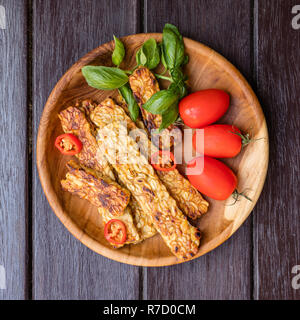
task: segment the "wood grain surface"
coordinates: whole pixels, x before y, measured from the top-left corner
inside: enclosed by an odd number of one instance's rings
[[[33,211],[33,250],[33,299],[134,299],[139,297],[139,269],[114,262],[94,253],[84,246],[69,233],[55,216],[51,210],[41,188],[36,170],[34,170]],[[87,52],[105,42],[111,40],[113,33],[119,36],[138,32],[136,15],[137,7],[136,2],[118,1],[65,1],[57,0],[46,1],[34,1],[33,14],[34,31],[33,36],[33,113],[34,137],[36,137],[40,116],[47,98],[55,84],[71,65]]]
[[[169,268],[145,269],[144,294],[144,299],[249,299],[251,295],[251,219],[251,215],[245,223],[232,238],[227,241],[219,248],[195,261]],[[146,1],[147,16],[146,32],[162,30],[166,21],[177,25],[182,34],[208,45],[222,54],[247,76],[251,73],[251,44],[250,1],[244,1],[242,6],[238,1],[211,1],[191,1],[189,6],[182,7],[182,1],[167,1],[157,1],[155,6],[152,1]],[[187,283],[192,284],[192,290],[187,290]],[[172,16],[169,15],[169,8],[172,8]]]
[[[26,235],[27,225],[26,217],[27,209],[27,153],[27,84],[26,57],[27,53],[26,38],[27,25],[26,23],[27,9],[24,1],[12,0],[5,0],[0,3],[5,9],[6,19],[6,29],[0,29],[0,106],[1,110],[0,131],[0,143],[1,147],[0,158],[0,175],[1,179],[0,190],[0,264],[5,270],[6,290],[0,289],[0,299],[25,299],[27,288],[26,284],[27,276],[26,259],[27,245]]]
[[[145,0],[68,0],[0,0],[0,4],[6,8],[8,29],[0,31],[0,89],[2,117],[0,121],[1,135],[0,236],[0,265],[5,265],[7,290],[0,290],[0,300],[12,298],[55,299],[132,299],[136,298],[153,299],[179,298],[186,299],[300,299],[300,290],[294,290],[291,285],[291,270],[294,265],[300,265],[299,200],[299,107],[300,103],[299,76],[300,30],[292,30],[292,6],[299,4],[298,0],[191,0],[187,1]],[[88,51],[111,39],[113,33],[119,36],[140,32],[160,32],[165,22],[176,23],[184,35],[208,45],[222,54],[237,66],[255,88],[267,118],[270,140],[270,163],[267,181],[260,199],[252,215],[233,237],[211,253],[192,262],[172,267],[153,269],[130,267],[104,258],[92,252],[71,236],[51,211],[41,188],[35,166],[35,153],[33,157],[33,178],[27,168],[31,162],[26,160],[26,145],[32,146],[34,151],[38,124],[42,110],[48,96],[56,82],[71,65]],[[27,102],[33,97],[33,119],[29,118],[29,125],[33,127],[33,141],[31,145],[30,134],[26,137]],[[31,91],[31,79],[25,80],[33,63],[33,86]],[[26,55],[32,32],[33,54]],[[32,187],[26,195],[27,177],[34,180]],[[33,220],[33,233],[31,238],[31,222],[26,235],[26,223]]]
[[[254,299],[300,299],[300,290],[293,289],[291,283],[293,266],[300,264],[300,216],[299,177],[300,159],[299,155],[300,145],[299,135],[300,119],[300,89],[299,85],[300,65],[300,31],[292,29],[291,20],[294,15],[291,15],[292,8],[298,1],[258,1],[255,7],[256,38],[255,47],[255,58],[257,91],[268,122],[270,141],[270,158],[269,171],[263,194],[255,211],[253,232],[254,244]],[[275,34],[272,38],[269,33]]]

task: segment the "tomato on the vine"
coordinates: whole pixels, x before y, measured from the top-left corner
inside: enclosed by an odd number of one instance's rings
[[[188,169],[190,169],[187,175],[189,180],[193,186],[203,194],[216,200],[224,200],[228,198],[236,189],[237,185],[237,178],[230,168],[220,161],[210,157],[205,156],[203,157],[197,157],[192,160],[188,163]],[[193,167],[195,172],[192,171]],[[203,164],[203,170],[201,167]]]
[[[216,158],[229,158],[234,157],[239,154],[242,148],[242,135],[240,130],[236,127],[232,125],[222,124],[215,124],[203,128],[203,139],[204,146],[200,145],[202,134],[198,129],[193,135],[193,146],[196,151],[200,153],[203,152],[205,155]]]
[[[206,126],[215,122],[224,115],[228,108],[229,107],[230,99],[229,95],[225,91],[217,89],[208,89],[195,92],[187,96],[180,101],[179,106],[179,110],[180,116],[186,125],[192,128],[200,128]]]

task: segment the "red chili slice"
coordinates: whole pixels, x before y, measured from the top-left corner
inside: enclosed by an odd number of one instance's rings
[[[82,147],[82,143],[75,135],[68,133],[67,134],[63,134],[57,137],[55,141],[55,145],[59,150],[62,154],[67,155],[73,155],[77,154],[81,151]]]
[[[151,164],[156,170],[163,171],[170,171],[175,170],[176,166],[175,158],[173,153],[168,151],[160,151],[162,150],[155,152],[151,157]],[[168,157],[173,163],[174,164],[170,167],[161,167],[163,166],[159,163],[155,163],[159,161],[155,161],[157,156],[161,156],[161,157],[164,155],[168,156]]]
[[[104,235],[107,240],[108,241],[113,244],[118,245],[124,244],[126,240],[127,235],[126,231],[126,227],[124,223],[120,220],[116,219],[110,219],[106,224],[104,228]],[[116,224],[117,228],[113,226]]]

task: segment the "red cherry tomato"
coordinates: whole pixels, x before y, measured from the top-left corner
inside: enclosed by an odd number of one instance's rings
[[[203,128],[204,132],[203,140],[204,146],[200,145],[200,137],[201,131],[196,130],[193,136],[193,146],[196,151],[200,153],[204,151],[204,155],[210,156],[216,158],[228,158],[235,157],[241,151],[242,145],[242,139],[237,133],[241,134],[240,130],[236,127],[231,125],[221,124],[218,124],[209,126]],[[197,147],[197,139],[199,145]],[[203,150],[200,149],[204,147]]]
[[[202,90],[191,94],[182,99],[179,104],[179,112],[182,119],[184,123],[188,126],[192,128],[200,128],[206,126],[215,122],[224,115],[228,108],[230,100],[229,95],[225,91],[217,89],[208,89],[206,90]]]
[[[188,163],[188,168],[192,168],[196,169],[202,167],[200,166],[204,164],[202,172],[199,169],[199,173],[193,174],[191,169],[188,174],[188,178],[192,185],[203,194],[216,200],[225,200],[233,193],[236,188],[237,184],[237,178],[230,168],[220,161],[206,156],[202,157],[204,158],[199,157],[195,158]]]

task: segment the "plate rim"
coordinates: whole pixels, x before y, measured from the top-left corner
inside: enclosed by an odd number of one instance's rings
[[[55,85],[50,94],[47,100],[40,118],[36,144],[36,161],[38,173],[42,188],[49,204],[52,210],[60,221],[73,236],[83,244],[95,252],[109,259],[130,265],[148,267],[154,267],[169,266],[191,261],[213,250],[217,247],[221,245],[235,233],[250,215],[260,196],[266,179],[269,161],[269,141],[267,123],[261,106],[256,95],[248,82],[238,69],[222,55],[211,48],[199,42],[183,36],[184,42],[188,42],[191,47],[197,47],[204,51],[210,53],[212,58],[220,64],[222,63],[228,66],[225,70],[234,78],[247,96],[251,98],[253,107],[261,113],[263,120],[261,126],[264,131],[266,143],[266,150],[264,166],[262,170],[261,177],[255,196],[248,210],[249,211],[238,224],[231,228],[229,236],[226,231],[230,226],[225,229],[215,238],[215,245],[211,246],[209,250],[200,251],[193,258],[186,261],[179,261],[175,256],[171,259],[167,257],[166,259],[171,261],[157,264],[161,258],[149,259],[146,257],[135,257],[117,250],[113,250],[109,249],[84,232],[73,220],[62,207],[54,190],[50,181],[50,177],[44,165],[43,142],[46,138],[47,130],[42,127],[41,123],[47,122],[47,116],[52,111],[51,106],[55,106],[55,100],[59,97],[63,90],[62,84],[71,80],[73,73],[78,71],[83,62],[86,64],[99,56],[99,51],[112,46],[113,41],[107,42],[88,52],[74,63],[63,75]],[[161,37],[163,33],[139,33],[125,36],[120,38],[124,40],[133,37]],[[218,241],[219,237],[223,239]]]

